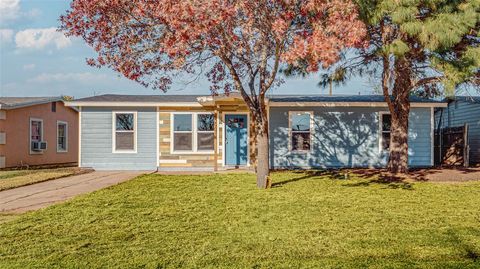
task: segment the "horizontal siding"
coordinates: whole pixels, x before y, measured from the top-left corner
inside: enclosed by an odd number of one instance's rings
[[[435,120],[437,127],[440,119],[440,115],[442,115],[442,121],[441,127],[452,127],[463,126],[466,122],[469,127],[469,132],[468,134],[469,138],[468,142],[470,147],[470,164],[480,164],[480,104],[460,101],[458,101],[456,106],[454,101],[449,104],[448,108],[444,109],[443,114],[441,112],[441,110],[437,110]]]
[[[298,167],[302,168],[315,167],[325,168],[346,167],[383,167],[386,163],[389,152],[379,152],[379,111],[384,111],[383,108],[345,108],[307,107],[298,108],[284,107],[273,107],[270,112],[270,161],[272,168],[287,168]],[[409,165],[414,166],[430,166],[432,158],[431,153],[431,108],[412,108],[410,116],[409,137]],[[289,151],[289,111],[314,111],[314,127],[311,153],[297,153]]]
[[[155,108],[124,108],[120,109],[112,108],[105,108],[83,107],[81,119],[81,165],[84,167],[93,167],[94,169],[105,170],[154,170],[157,168],[156,135],[156,125],[157,117]],[[137,153],[112,153],[112,127],[113,129],[112,115],[113,111],[137,111]]]

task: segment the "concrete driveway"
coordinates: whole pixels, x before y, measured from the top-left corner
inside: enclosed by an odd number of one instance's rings
[[[0,191],[0,213],[21,213],[46,207],[50,205],[64,201],[80,194],[88,193],[120,183],[129,180],[138,176],[150,172],[132,171],[95,171],[91,173],[73,176],[39,183],[8,190]]]

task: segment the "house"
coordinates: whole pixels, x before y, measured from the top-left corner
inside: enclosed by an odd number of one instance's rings
[[[79,107],[80,129],[80,166],[98,169],[139,169],[180,170],[190,169],[207,170],[251,166],[254,161],[251,117],[243,100],[239,94],[234,93],[229,95],[211,96],[185,95],[105,95],[90,97],[68,102],[67,106]],[[346,167],[384,167],[387,160],[390,132],[390,116],[382,95],[329,96],[269,96],[268,102],[270,141],[270,165],[271,169]],[[437,101],[412,97],[409,131],[409,161],[411,166],[422,167],[433,165],[433,149],[434,107],[446,107],[446,103]]]
[[[457,96],[455,97],[444,99],[449,105],[445,108],[437,108],[435,112],[435,117],[436,131],[444,128],[463,127],[466,123],[468,126],[468,135],[467,133],[469,150],[469,165],[480,165],[480,96]]]
[[[73,164],[77,163],[78,157],[78,113],[74,108],[66,107],[61,97],[0,97],[0,168],[7,168],[16,167],[65,164]]]

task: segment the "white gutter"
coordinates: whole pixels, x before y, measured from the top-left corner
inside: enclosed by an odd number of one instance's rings
[[[65,106],[73,107],[75,106],[80,107],[84,106],[93,107],[159,107],[157,106],[166,107],[202,107],[201,103],[195,102],[99,102],[85,101],[87,102],[81,101],[68,101],[70,102],[65,102]]]

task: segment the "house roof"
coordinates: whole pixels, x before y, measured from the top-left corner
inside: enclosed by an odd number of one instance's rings
[[[205,96],[206,95],[126,95],[108,94],[104,94],[106,95],[101,95],[84,98],[76,99],[75,102],[150,102],[197,102],[197,98]]]
[[[59,101],[63,101],[61,97],[0,97],[0,109],[14,109],[18,108],[25,107],[42,104]]]
[[[460,101],[472,103],[480,103],[480,96],[455,96],[451,97],[445,98],[445,101],[451,102],[452,101]]]
[[[331,95],[333,96],[325,95],[307,95],[309,96],[301,95],[274,95],[269,98],[270,102],[335,102],[377,102],[381,103],[385,102],[384,95]],[[418,97],[414,96],[410,96],[410,102],[415,103],[443,103],[444,101]]]
[[[108,94],[78,99],[67,103],[68,106],[138,106],[163,106],[161,105],[182,107],[183,106],[201,106],[213,101],[217,98],[227,98],[227,96],[217,96],[213,98],[207,95],[165,95],[161,94],[157,95],[125,95]],[[383,95],[336,95],[332,96],[324,95],[271,95],[268,97],[272,105],[286,105],[290,104],[307,103],[337,105],[341,106],[351,104],[362,106],[374,103],[378,105],[384,105],[385,101]],[[411,96],[410,101],[414,103],[429,105],[434,106],[446,104],[446,102],[437,100],[421,98]],[[228,97],[234,96],[241,98],[238,93],[231,93]]]

